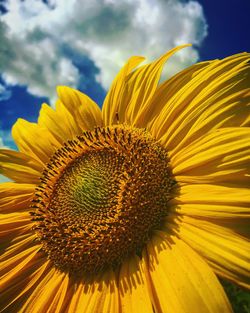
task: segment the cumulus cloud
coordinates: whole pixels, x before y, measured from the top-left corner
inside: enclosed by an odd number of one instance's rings
[[[78,87],[84,80],[88,81],[88,76],[80,70],[74,59],[75,55],[91,60],[101,70],[96,74],[96,78],[103,87],[107,89],[118,70],[131,55],[143,55],[152,60],[176,45],[184,43],[192,43],[197,47],[202,41],[206,35],[206,24],[201,5],[195,1],[169,0],[124,0],[120,1],[108,0],[49,0],[45,1],[37,0],[7,0],[5,4],[7,12],[0,18],[0,71],[5,82],[10,85],[26,85],[31,94],[53,98],[56,85],[61,84]],[[177,54],[169,64],[168,70],[170,74],[196,61],[198,57],[197,48],[188,48]]]

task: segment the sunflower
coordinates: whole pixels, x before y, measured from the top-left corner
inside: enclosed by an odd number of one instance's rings
[[[67,87],[59,87],[55,110],[46,104],[42,105],[37,124],[18,119],[11,132],[20,151],[0,150],[0,172],[13,181],[0,184],[1,231],[0,304],[1,312],[77,312],[81,313],[152,312],[176,313],[183,312],[232,312],[231,306],[217,277],[221,277],[246,288],[250,287],[249,262],[249,192],[248,188],[250,135],[249,127],[249,54],[243,53],[222,59],[198,63],[159,83],[163,64],[183,46],[171,50],[154,62],[138,67],[143,58],[133,56],[122,69],[114,81],[105,99],[102,110],[90,98],[78,91]]]

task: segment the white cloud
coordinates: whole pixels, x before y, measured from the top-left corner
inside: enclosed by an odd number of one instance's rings
[[[48,5],[39,0],[7,0],[7,12],[1,19],[0,30],[0,41],[4,43],[0,49],[0,70],[5,81],[9,84],[27,85],[30,93],[41,96],[55,97],[55,85],[64,84],[76,87],[80,81],[87,80],[74,63],[72,56],[65,47],[68,48],[80,57],[89,57],[101,71],[96,78],[106,89],[120,68],[131,55],[143,55],[152,60],[169,49],[181,43],[192,43],[198,46],[206,35],[206,24],[201,5],[195,1],[185,2],[181,0],[124,0],[120,1],[108,0],[59,0],[49,1]],[[199,55],[195,48],[188,48],[177,54],[169,65],[169,72],[172,73],[196,61]]]

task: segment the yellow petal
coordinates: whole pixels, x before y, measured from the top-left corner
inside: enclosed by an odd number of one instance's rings
[[[176,210],[180,214],[186,215],[198,218],[210,219],[216,223],[227,223],[227,219],[231,219],[236,225],[237,227],[237,223],[240,222],[244,223],[244,221],[240,221],[240,219],[245,219],[245,223],[247,223],[249,218],[250,218],[250,214],[249,207],[244,207],[232,205],[205,204],[181,204]]]
[[[39,183],[39,177],[43,171],[43,167],[41,163],[29,156],[20,152],[3,149],[0,149],[0,173],[17,182],[35,184]]]
[[[82,132],[80,127],[79,127],[71,114],[59,99],[56,103],[56,110],[54,110],[49,106],[47,104],[43,104],[39,114],[38,123],[41,126],[46,128],[53,136],[58,143],[58,148],[64,143],[78,135]]]
[[[73,284],[71,293],[70,298],[68,309],[68,312],[76,312],[74,313],[80,312],[80,309],[79,304],[82,298],[81,299],[81,295],[83,291],[83,285],[82,283],[76,284],[77,283]]]
[[[146,127],[148,122],[145,118],[145,112],[149,108],[149,103],[153,96],[157,88],[160,77],[164,64],[168,59],[172,55],[177,51],[189,45],[182,45],[171,50],[157,60],[147,65],[145,65],[133,71],[136,66],[145,59],[141,57],[134,57],[130,59],[117,76],[104,102],[103,109],[103,117],[105,125],[117,124],[119,122],[126,122],[126,123],[141,127]]]
[[[69,289],[69,276],[70,275],[66,274],[63,279],[63,280],[58,288],[56,293],[47,310],[48,313],[59,313],[65,311],[66,307]]]
[[[131,93],[130,101],[127,108],[126,117],[127,122],[138,127],[146,127],[148,123],[154,116],[154,115],[149,116],[147,113],[148,109],[152,106],[152,101],[157,90],[159,81],[165,62],[175,53],[181,49],[182,49],[191,45],[187,44],[176,47],[172,49],[155,61],[148,65],[143,66],[134,72],[127,83],[131,90],[133,87],[133,93]],[[151,115],[153,112],[151,110]],[[148,120],[146,119],[148,116]]]
[[[27,271],[22,270],[22,274],[21,279],[14,284],[10,285],[5,289],[1,295],[1,299],[3,300],[0,305],[0,310],[5,310],[8,312],[20,312],[21,307],[27,296],[27,293],[37,285],[42,276],[48,268],[49,261],[40,260],[35,264],[34,268],[28,268]]]
[[[26,122],[28,121],[19,118],[12,128],[12,136],[20,151],[30,156],[35,159],[39,162],[46,164],[49,160],[52,155],[58,147],[58,143],[48,130],[46,128],[34,123]]]
[[[198,140],[186,147],[179,153],[171,157],[171,163],[173,167],[173,172],[176,177],[177,181],[182,182],[210,183],[213,182],[220,183],[218,182],[236,183],[245,182],[249,179],[245,176],[249,173],[250,134],[250,128],[239,127],[233,128],[224,128],[213,131],[205,135]]]
[[[70,301],[68,312],[83,313],[81,312],[88,313],[96,312],[105,313],[114,313],[118,311],[118,305],[119,307],[118,298],[118,291],[115,277],[113,271],[106,271],[104,274],[98,275],[90,282],[82,282],[74,285],[74,293]]]
[[[19,213],[0,214],[0,226],[1,224],[0,233],[0,242],[5,241],[7,241],[8,237],[9,235],[10,237],[24,234],[28,232],[31,228],[33,224],[31,221],[30,214],[27,212],[17,212]]]
[[[117,312],[117,309],[119,305],[118,294],[118,290],[115,275],[113,271],[108,271],[101,276],[100,281],[98,278],[98,280],[95,284],[94,289],[92,292],[93,294],[88,306],[85,312],[87,313],[98,312],[98,311],[102,313],[113,313]]]
[[[147,280],[146,279],[145,272],[141,261],[138,256],[131,257],[122,264],[119,277],[119,290],[121,307],[121,311],[125,313],[136,313],[138,312],[153,313],[153,309]]]
[[[248,240],[238,235],[233,231],[210,222],[185,216],[183,216],[178,223],[178,236],[179,236],[192,247],[202,256],[207,260],[216,273],[246,288],[250,288],[250,279],[249,275],[250,271],[250,245]]]
[[[10,241],[10,242],[8,246],[5,248],[3,250],[1,246],[1,249],[0,262],[2,262],[13,257],[18,254],[29,248],[34,245],[34,242],[36,238],[37,238],[35,234],[29,233],[19,236],[17,236],[13,239],[11,236]],[[7,242],[7,237],[6,240]]]
[[[128,61],[124,67],[122,68],[113,82],[111,87],[104,101],[102,109],[102,114],[104,125],[108,125],[117,124],[118,122],[125,122],[125,117],[124,113],[129,102],[131,96],[130,96],[128,88],[127,81],[129,79],[129,75],[135,67],[141,63],[145,59],[142,57],[131,57]],[[119,121],[117,119],[118,116]]]
[[[154,289],[155,303],[157,304],[155,312],[162,312],[177,313],[204,312],[218,313],[223,312],[232,312],[230,305],[220,284],[217,278],[206,262],[186,244],[181,240],[174,236],[170,237],[159,231],[148,245],[148,260],[149,274]]]
[[[177,198],[177,203],[186,204],[188,203],[193,204],[233,204],[241,206],[247,206],[250,202],[250,196],[248,188],[235,188],[228,186],[208,184],[187,184],[180,187],[180,193]]]
[[[195,217],[202,217],[211,219],[216,222],[220,219],[245,219],[250,217],[250,196],[248,188],[234,188],[220,185],[204,184],[193,184],[191,185],[185,185],[180,188],[180,194],[175,199],[171,201],[171,204],[178,206],[177,210],[179,214],[189,215]]]
[[[38,256],[38,251],[39,251],[41,247],[39,245],[35,245],[10,258],[2,262],[0,272],[0,290],[3,290],[12,284],[21,279],[20,276],[20,271],[25,271],[25,268],[27,268],[31,266],[37,260]]]
[[[160,140],[170,151],[177,152],[206,133],[213,129],[224,127],[245,125],[250,114],[249,105],[250,90],[249,89],[249,54],[243,53],[220,60],[215,60],[206,64],[200,68],[198,63],[190,68],[190,73],[186,70],[183,74],[179,73],[177,77],[172,78],[168,84],[166,84],[165,95],[163,91],[160,102],[165,101],[165,105],[159,115],[153,122],[151,126],[151,130],[154,136]],[[194,71],[194,66],[198,69]],[[176,91],[171,93],[171,89]],[[167,92],[170,88],[170,94]]]
[[[4,183],[0,184],[0,213],[11,213],[16,211],[25,210],[29,209],[32,197],[34,193],[35,187],[35,185],[31,184],[21,184],[17,183],[7,182],[8,183]]]
[[[163,108],[166,109],[168,99],[171,99],[179,90],[181,86],[185,86],[190,80],[193,77],[203,68],[204,68],[213,61],[208,62],[204,62],[198,63],[176,74],[159,85],[151,99],[147,103],[143,108],[140,108],[140,111],[137,117],[136,124],[139,127],[145,127],[145,121],[149,121],[148,127],[150,130],[153,123],[154,125],[154,120],[156,120]],[[174,110],[179,110],[176,106]],[[155,130],[153,130],[153,131],[155,135]]]
[[[23,312],[32,312],[34,313],[47,312],[48,308],[49,308],[51,303],[56,295],[64,279],[67,274],[59,272],[59,271],[54,268],[53,268],[48,271],[47,276],[43,276],[43,278],[30,295],[20,311],[20,313]]]
[[[92,130],[97,126],[101,127],[103,123],[102,122],[101,111],[97,104],[86,95],[77,90],[64,86],[59,86],[57,89],[58,95],[60,99],[64,105],[72,115],[76,123],[81,130],[81,131],[88,130]]]

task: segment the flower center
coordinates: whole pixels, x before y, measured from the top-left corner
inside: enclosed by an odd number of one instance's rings
[[[43,174],[40,185],[33,200],[33,207],[37,209],[32,213],[35,224],[35,230],[44,250],[55,265],[65,271],[93,273],[111,266],[113,267],[119,265],[123,259],[133,253],[139,254],[154,230],[161,227],[161,222],[168,212],[168,202],[172,195],[175,182],[171,173],[166,149],[154,140],[149,133],[144,130],[133,128],[123,125],[111,127],[97,128],[93,131],[85,132],[74,140],[67,143],[54,154]]]

